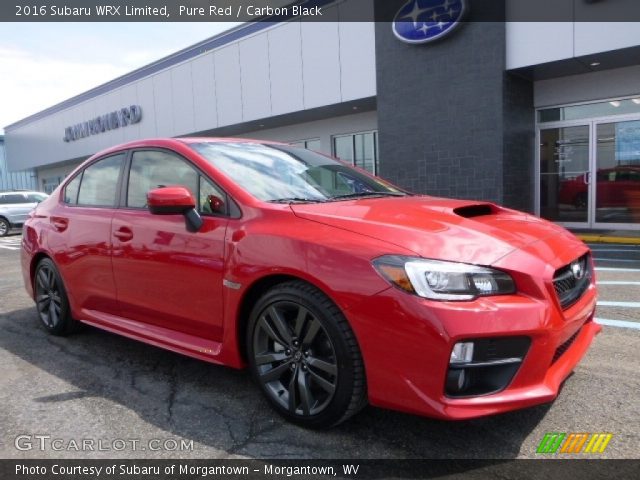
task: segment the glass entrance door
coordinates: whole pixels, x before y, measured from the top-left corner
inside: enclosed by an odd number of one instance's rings
[[[539,212],[542,217],[574,228],[631,229],[640,229],[640,120],[631,118],[619,121],[596,120],[580,125],[559,126],[539,129]]]
[[[588,226],[590,219],[590,177],[591,151],[590,132],[591,128],[589,124],[541,129],[539,135],[539,166],[540,176],[539,195],[540,215],[544,218],[571,226],[580,227]]]
[[[640,226],[640,120],[631,120],[607,123],[596,123],[595,128],[597,141],[595,147],[595,188],[593,193],[595,197],[594,220],[593,225],[598,228],[621,228],[625,229],[636,226]]]

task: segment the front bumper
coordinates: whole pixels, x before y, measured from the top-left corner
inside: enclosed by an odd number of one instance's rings
[[[471,302],[435,302],[413,296],[394,288],[389,288],[347,312],[356,333],[363,354],[367,376],[369,400],[372,405],[443,419],[467,419],[500,413],[552,401],[558,395],[561,385],[585,354],[594,337],[602,328],[593,321],[596,302],[596,291],[593,281],[578,302],[566,310],[562,310],[553,296],[552,287],[541,283],[524,289],[530,292],[506,296],[481,298]],[[453,399],[444,393],[451,351],[455,342],[483,338],[502,338],[511,336],[527,336],[531,341],[527,353],[514,376],[505,388],[495,393]]]

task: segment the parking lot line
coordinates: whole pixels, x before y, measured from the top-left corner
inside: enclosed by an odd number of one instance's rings
[[[600,318],[595,318],[596,323],[606,326],[611,326],[616,327],[636,329],[640,330],[640,322],[625,321],[608,319]]]
[[[597,285],[640,285],[640,282],[634,281],[597,281]]]
[[[622,259],[603,257],[594,257],[594,260],[598,261],[607,262],[611,262],[632,263],[636,263],[636,264],[640,261],[637,259]]]
[[[595,267],[596,272],[597,271],[602,271],[623,272],[640,272],[640,269],[628,268],[607,267]]]
[[[599,306],[615,307],[630,308],[640,308],[640,302],[627,302],[607,301],[598,301],[597,304]]]

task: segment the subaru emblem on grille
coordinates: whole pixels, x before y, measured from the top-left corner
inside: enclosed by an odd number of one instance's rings
[[[577,260],[571,263],[571,271],[573,275],[576,280],[581,280],[584,276],[585,272],[582,263],[578,260]]]

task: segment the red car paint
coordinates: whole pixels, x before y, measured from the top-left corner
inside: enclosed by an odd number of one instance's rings
[[[314,204],[282,204],[262,202],[246,192],[189,147],[190,143],[220,139],[159,139],[131,143],[98,153],[87,162],[104,155],[143,147],[164,148],[179,153],[220,186],[237,203],[242,213],[241,218],[203,217],[204,225],[197,233],[188,232],[181,215],[156,216],[145,210],[69,207],[61,201],[64,184],[38,206],[26,223],[23,232],[22,264],[25,287],[33,297],[33,274],[37,261],[45,255],[54,261],[66,285],[73,317],[94,326],[210,362],[244,368],[243,306],[252,287],[269,278],[292,277],[306,281],[324,292],[342,311],[354,332],[364,360],[369,402],[373,405],[447,419],[464,419],[488,415],[551,401],[601,328],[593,322],[596,300],[595,278],[574,306],[562,310],[552,284],[554,272],[589,251],[583,243],[561,227],[535,217],[482,202],[462,201],[423,196],[360,199]],[[383,255],[407,255],[490,266],[508,272],[516,282],[517,293],[460,302],[427,300],[393,287],[373,267],[371,261]],[[506,388],[497,393],[459,398],[445,396],[444,387],[452,348],[455,342],[471,338],[506,337],[517,335],[529,336],[532,343],[520,368]],[[468,218],[457,213],[461,207],[480,205],[491,213]],[[577,332],[576,338],[563,355],[552,364],[555,350]],[[225,289],[223,280],[238,287]]]

